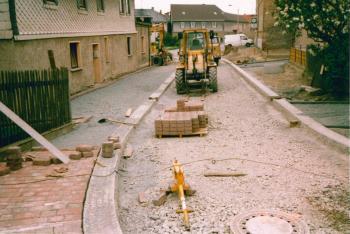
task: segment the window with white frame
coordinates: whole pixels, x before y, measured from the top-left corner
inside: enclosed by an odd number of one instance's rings
[[[206,28],[206,22],[201,22],[201,26],[203,30],[204,29]]]
[[[43,0],[44,4],[58,5],[58,0]]]
[[[87,5],[86,0],[77,0],[77,5],[78,9],[87,10]]]
[[[196,26],[196,22],[191,22],[190,25],[191,28],[195,28]]]
[[[130,0],[125,0],[126,2],[125,9],[126,7],[125,11],[126,9],[126,14],[129,15],[131,14],[131,11]]]
[[[216,28],[217,26],[217,22],[212,22],[212,28]]]
[[[81,67],[82,63],[81,64],[81,59],[80,42],[70,42],[70,50],[71,68],[73,69],[77,69]]]
[[[119,0],[119,10],[121,14],[125,14],[125,0]]]
[[[185,28],[185,22],[181,22],[180,24],[180,28],[183,28],[181,29]]]
[[[104,12],[105,10],[104,4],[104,0],[96,0],[97,7],[97,11],[100,12]]]

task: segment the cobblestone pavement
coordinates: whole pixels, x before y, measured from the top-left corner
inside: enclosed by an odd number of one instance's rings
[[[94,152],[95,156],[90,158],[85,158],[75,161],[72,160],[68,165],[60,164],[45,166],[33,166],[31,162],[25,162],[23,168],[17,171],[12,171],[10,174],[0,177],[0,233],[77,233],[81,233],[83,202],[85,197],[85,193],[97,153],[96,149]],[[57,174],[54,169],[67,168],[67,172],[60,174],[63,177],[51,177]],[[45,154],[50,155],[47,151]]]
[[[187,163],[184,167],[186,180],[197,192],[194,196],[187,198],[187,205],[195,211],[190,214],[191,233],[229,233],[229,226],[234,218],[239,214],[258,209],[275,209],[301,216],[309,226],[311,233],[344,233],[349,229],[347,211],[349,207],[338,197],[347,197],[348,171],[347,155],[338,152],[320,142],[303,128],[290,128],[286,119],[272,107],[269,101],[263,98],[243,81],[237,73],[231,70],[229,66],[223,63],[218,71],[219,91],[206,97],[205,107],[209,115],[209,133],[206,137],[168,138],[157,139],[154,135],[154,120],[166,107],[175,105],[176,99],[180,97],[175,92],[174,84],[170,87],[150,113],[132,135],[130,141],[134,149],[134,155],[129,159],[122,161],[119,189],[120,219],[124,233],[186,233],[182,223],[182,214],[175,214],[179,204],[177,195],[169,195],[166,203],[158,207],[149,202],[144,204],[138,203],[138,194],[149,189],[165,188],[172,180],[172,174],[169,167],[174,159]],[[202,175],[207,171],[231,172],[248,174],[242,177],[208,178]],[[336,224],[340,220],[344,220],[340,225]],[[318,202],[312,202],[315,198]]]
[[[128,108],[133,108],[134,110],[145,101],[148,99],[149,95],[155,91],[165,79],[167,79],[174,70],[174,65],[170,65],[158,67],[153,67],[133,74],[127,75],[121,78],[115,83],[109,86],[84,95],[72,100],[71,105],[72,113],[73,117],[90,116],[94,117],[87,123],[79,125],[74,131],[53,140],[53,144],[59,147],[71,147],[80,144],[84,144],[99,145],[112,133],[116,126],[110,123],[99,124],[98,121],[103,118],[109,118],[117,120],[123,120],[126,112]]]

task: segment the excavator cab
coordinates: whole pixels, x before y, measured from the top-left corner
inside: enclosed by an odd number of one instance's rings
[[[178,95],[188,92],[197,86],[201,87],[203,89],[209,89],[213,92],[217,92],[217,65],[214,60],[212,52],[211,40],[214,35],[214,33],[205,29],[191,29],[178,34],[178,37],[181,41],[179,51],[179,63],[176,69],[176,87]]]

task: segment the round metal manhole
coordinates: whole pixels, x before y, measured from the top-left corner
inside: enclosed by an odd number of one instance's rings
[[[290,214],[283,212],[271,210],[266,211],[252,211],[237,215],[234,219],[230,226],[231,233],[236,234],[310,234],[307,224],[302,220],[300,215]]]

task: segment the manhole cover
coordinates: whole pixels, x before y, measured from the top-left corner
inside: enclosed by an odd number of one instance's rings
[[[230,226],[231,232],[234,234],[310,234],[306,223],[301,220],[301,215],[290,214],[278,211],[251,211],[236,216]]]

